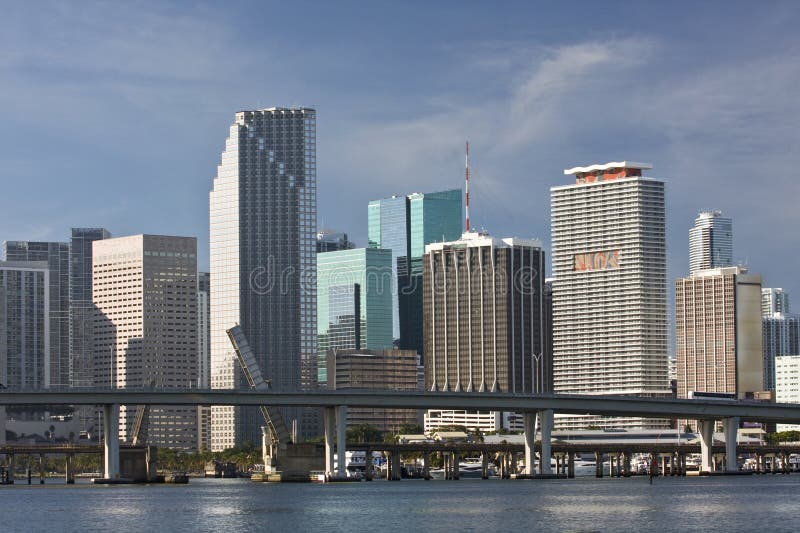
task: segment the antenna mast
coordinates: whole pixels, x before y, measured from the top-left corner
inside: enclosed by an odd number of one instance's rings
[[[466,201],[465,208],[465,231],[468,232],[470,231],[469,204],[469,144],[466,140],[466,147],[465,170],[465,197]]]

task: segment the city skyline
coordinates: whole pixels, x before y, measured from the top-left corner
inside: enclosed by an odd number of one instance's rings
[[[792,56],[798,42],[791,29],[798,18],[788,2],[763,11],[743,3],[722,11],[709,6],[632,6],[612,3],[607,6],[586,5],[577,15],[552,7],[523,11],[434,5],[423,21],[412,7],[401,8],[389,26],[378,32],[387,15],[380,6],[360,10],[362,24],[351,20],[352,5],[312,9],[308,49],[286,56],[311,62],[301,71],[278,59],[297,42],[280,28],[274,38],[258,37],[243,50],[240,35],[252,24],[241,19],[242,6],[223,13],[209,6],[185,12],[170,4],[143,9],[106,5],[67,10],[56,3],[37,29],[20,23],[31,16],[24,5],[9,8],[1,29],[7,54],[0,63],[5,92],[20,104],[3,110],[0,132],[8,174],[19,181],[8,193],[8,208],[0,216],[3,239],[64,240],[63,228],[98,225],[124,236],[142,232],[198,235],[199,268],[208,270],[204,201],[221,143],[216,133],[228,123],[231,111],[272,105],[313,104],[320,111],[319,226],[347,231],[358,246],[366,246],[365,204],[371,199],[420,190],[460,187],[463,176],[463,140],[472,140],[472,214],[473,224],[499,234],[538,238],[550,249],[546,189],[559,183],[559,170],[574,165],[629,158],[653,162],[667,183],[669,279],[686,274],[685,226],[700,209],[718,208],[737,221],[736,260],[763,274],[766,284],[797,292],[800,286],[789,273],[800,248],[793,234],[783,241],[765,238],[771,228],[791,225],[799,219],[791,203],[797,187],[782,169],[794,166],[791,127],[800,112],[798,102],[782,93],[800,77]],[[43,159],[17,139],[32,133],[46,112],[49,125],[44,135],[53,157]],[[34,192],[42,199],[22,216],[20,209]],[[399,45],[407,52],[382,63],[388,49]],[[501,109],[513,109],[514,121],[491,118]],[[169,218],[154,215],[177,202]],[[732,31],[741,37],[732,43],[720,37]],[[286,7],[272,6],[269,16],[281,16]],[[249,84],[228,83],[247,72]],[[174,141],[163,143],[167,131],[180,133]],[[264,62],[270,76],[251,70]],[[412,40],[402,28],[416,22]],[[572,37],[575,26],[585,27],[580,38]],[[56,35],[64,46],[48,46]],[[751,84],[751,79],[770,79],[770,83]],[[194,116],[192,128],[185,121],[188,112]],[[623,135],[635,125],[637,136]]]

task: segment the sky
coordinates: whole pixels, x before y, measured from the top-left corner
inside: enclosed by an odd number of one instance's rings
[[[669,280],[688,273],[688,230],[699,210],[719,209],[734,220],[734,259],[764,276],[764,286],[783,287],[793,293],[800,311],[800,231],[800,180],[793,175],[800,166],[800,32],[800,6],[795,2],[646,2],[642,1],[484,2],[345,2],[57,2],[0,2],[0,240],[68,240],[69,227],[106,227],[116,236],[144,233],[198,236],[199,268],[208,268],[208,193],[236,110],[301,105],[317,108],[318,225],[346,232],[361,246],[366,245],[368,200],[399,194],[463,187],[464,141],[471,141],[471,222],[495,235],[540,238],[549,251],[549,187],[571,182],[563,168],[623,160],[653,163],[648,175],[666,180]]]

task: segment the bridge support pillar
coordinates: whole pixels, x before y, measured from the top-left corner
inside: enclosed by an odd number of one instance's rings
[[[327,476],[332,476],[334,473],[334,442],[335,420],[335,407],[325,407],[323,415],[325,442],[325,472]]]
[[[700,420],[698,423],[701,440],[701,472],[711,472],[713,469],[713,435],[715,422],[712,420]]]
[[[726,446],[726,471],[731,472],[738,471],[737,446],[737,442],[738,430],[740,421],[739,417],[731,417],[724,419],[723,424]]]
[[[8,472],[9,480],[10,484],[13,484],[15,481],[14,458],[14,454],[8,454],[7,457]]]
[[[623,473],[624,477],[631,477],[631,452],[623,452]]]
[[[373,463],[372,450],[368,449],[365,452],[365,481],[373,481]]]
[[[551,449],[551,434],[553,426],[554,412],[550,409],[543,410],[538,413],[540,419],[541,435],[540,473],[543,475],[552,475],[551,458],[552,458]]]
[[[40,484],[44,484],[45,482],[45,458],[44,454],[39,454],[39,472]]]
[[[457,452],[453,452],[452,456],[453,474],[453,480],[460,480],[460,456]]]
[[[567,477],[571,479],[575,477],[575,456],[574,452],[568,452],[567,465]]]
[[[485,480],[489,478],[488,471],[488,455],[485,451],[481,453],[481,478]],[[527,466],[534,463],[528,463],[526,458],[526,468],[529,472],[533,469]]]
[[[661,455],[662,469],[662,476],[667,476],[668,474],[667,465],[668,467],[668,456],[664,454]]]
[[[527,412],[523,414],[524,428],[525,452],[525,456],[524,460],[525,464],[525,474],[531,476],[535,475],[535,446],[536,424],[537,414],[534,412]]]
[[[603,478],[603,456],[601,452],[595,452],[596,474],[596,478]]]
[[[339,478],[343,478],[347,477],[346,458],[346,439],[347,417],[347,406],[343,405],[338,407],[336,419],[337,427],[336,447],[338,467],[337,470],[337,475]]]
[[[74,476],[73,464],[74,456],[73,454],[68,454],[65,458],[65,484],[74,484],[75,481]]]
[[[431,480],[430,471],[430,452],[425,452],[422,457],[423,461],[423,471],[422,475],[425,480]]]
[[[391,458],[391,480],[395,481],[401,479],[401,459],[399,450],[395,449],[392,453]]]
[[[104,450],[104,477],[107,479],[119,479],[120,475],[119,440],[119,404],[105,404],[103,407],[103,426],[105,435]]]

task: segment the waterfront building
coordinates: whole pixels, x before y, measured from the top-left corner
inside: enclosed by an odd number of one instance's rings
[[[198,353],[198,388],[210,388],[210,274],[205,272],[198,272],[197,311]],[[211,406],[197,406],[198,450],[210,451],[211,447]]]
[[[316,111],[310,108],[275,108],[237,112],[229,133],[210,195],[211,352],[211,388],[248,388],[225,330],[239,324],[247,337],[262,372],[276,390],[314,389],[317,381],[316,222]],[[247,442],[260,442],[263,419],[259,408],[216,407],[212,408],[212,451],[219,451]],[[317,411],[282,408],[287,423],[306,415],[300,422],[300,435],[305,437],[318,435]]]
[[[442,428],[448,428],[454,426],[462,426],[468,431],[479,431],[484,434],[502,431],[524,431],[524,420],[521,414],[510,412],[461,410],[429,409],[425,412],[423,426],[426,434],[431,434]]]
[[[368,206],[368,229],[369,247],[391,250],[394,276],[392,313],[393,335],[399,348],[416,350],[419,354],[423,352],[422,301],[422,258],[428,243],[458,240],[462,230],[462,191],[458,189],[429,193],[417,193],[371,201]]]
[[[53,386],[68,387],[70,383],[69,340],[69,244],[60,242],[4,241],[3,246],[3,258],[7,261],[25,261],[46,262],[49,270],[48,285],[48,299],[49,303],[48,320],[49,350],[46,356],[49,367],[49,383]]]
[[[761,297],[762,316],[769,317],[776,313],[786,314],[790,314],[790,305],[789,294],[781,288],[762,288]]]
[[[418,354],[412,350],[400,350],[388,349],[384,350],[330,349],[327,354],[328,388],[335,390],[355,389],[381,391],[417,391],[417,368]],[[398,433],[403,426],[419,424],[418,410],[412,409],[364,408],[348,408],[347,427],[354,427],[364,424],[376,426],[380,431]]]
[[[345,250],[355,248],[354,243],[348,239],[348,235],[346,233],[338,232],[328,229],[321,229],[317,234],[317,253],[321,253],[334,251]]]
[[[800,316],[775,313],[770,316],[762,316],[763,391],[776,391],[775,374],[775,361],[776,357],[787,355],[800,355]]]
[[[791,355],[780,355],[775,358],[775,399],[776,403],[800,403],[800,356],[796,353]],[[800,424],[777,424],[776,431],[800,431]]]
[[[317,305],[319,365],[318,379],[321,386],[327,382],[326,362],[329,350],[357,350],[361,349],[374,350],[393,348],[392,321],[393,272],[391,251],[373,248],[354,249],[320,253],[317,257]]]
[[[751,398],[763,390],[764,381],[762,359],[762,326],[760,312],[761,276],[748,273],[743,267],[727,267],[696,272],[689,277],[677,279],[675,283],[675,306],[678,398],[688,398],[693,392],[704,392],[734,394],[739,398]]]
[[[643,176],[643,171],[653,168],[648,164],[625,162],[612,163],[567,169],[563,174],[575,176],[575,184],[551,187],[553,291],[553,380],[555,392],[567,394],[596,394],[657,397],[669,395],[667,345],[665,202],[663,180]],[[556,428],[575,429],[591,426],[643,429],[666,426],[668,421],[655,419],[582,417],[577,415],[556,417]]]
[[[733,239],[732,218],[723,217],[721,210],[700,212],[693,227],[689,230],[690,274],[703,270],[729,266],[733,266]]]
[[[137,235],[127,237],[98,240],[93,243],[93,302],[96,308],[94,339],[96,356],[94,381],[97,386],[133,389],[151,387],[162,389],[196,387],[198,371],[197,356],[197,244],[195,238],[151,235]],[[147,442],[157,446],[188,451],[197,449],[197,408],[193,406],[151,406],[147,428]],[[127,405],[120,408],[120,439],[131,441],[137,405]]]
[[[93,387],[94,343],[93,338],[95,311],[92,301],[92,246],[94,241],[108,239],[112,236],[105,228],[72,228],[69,246],[69,379],[70,388]]]

